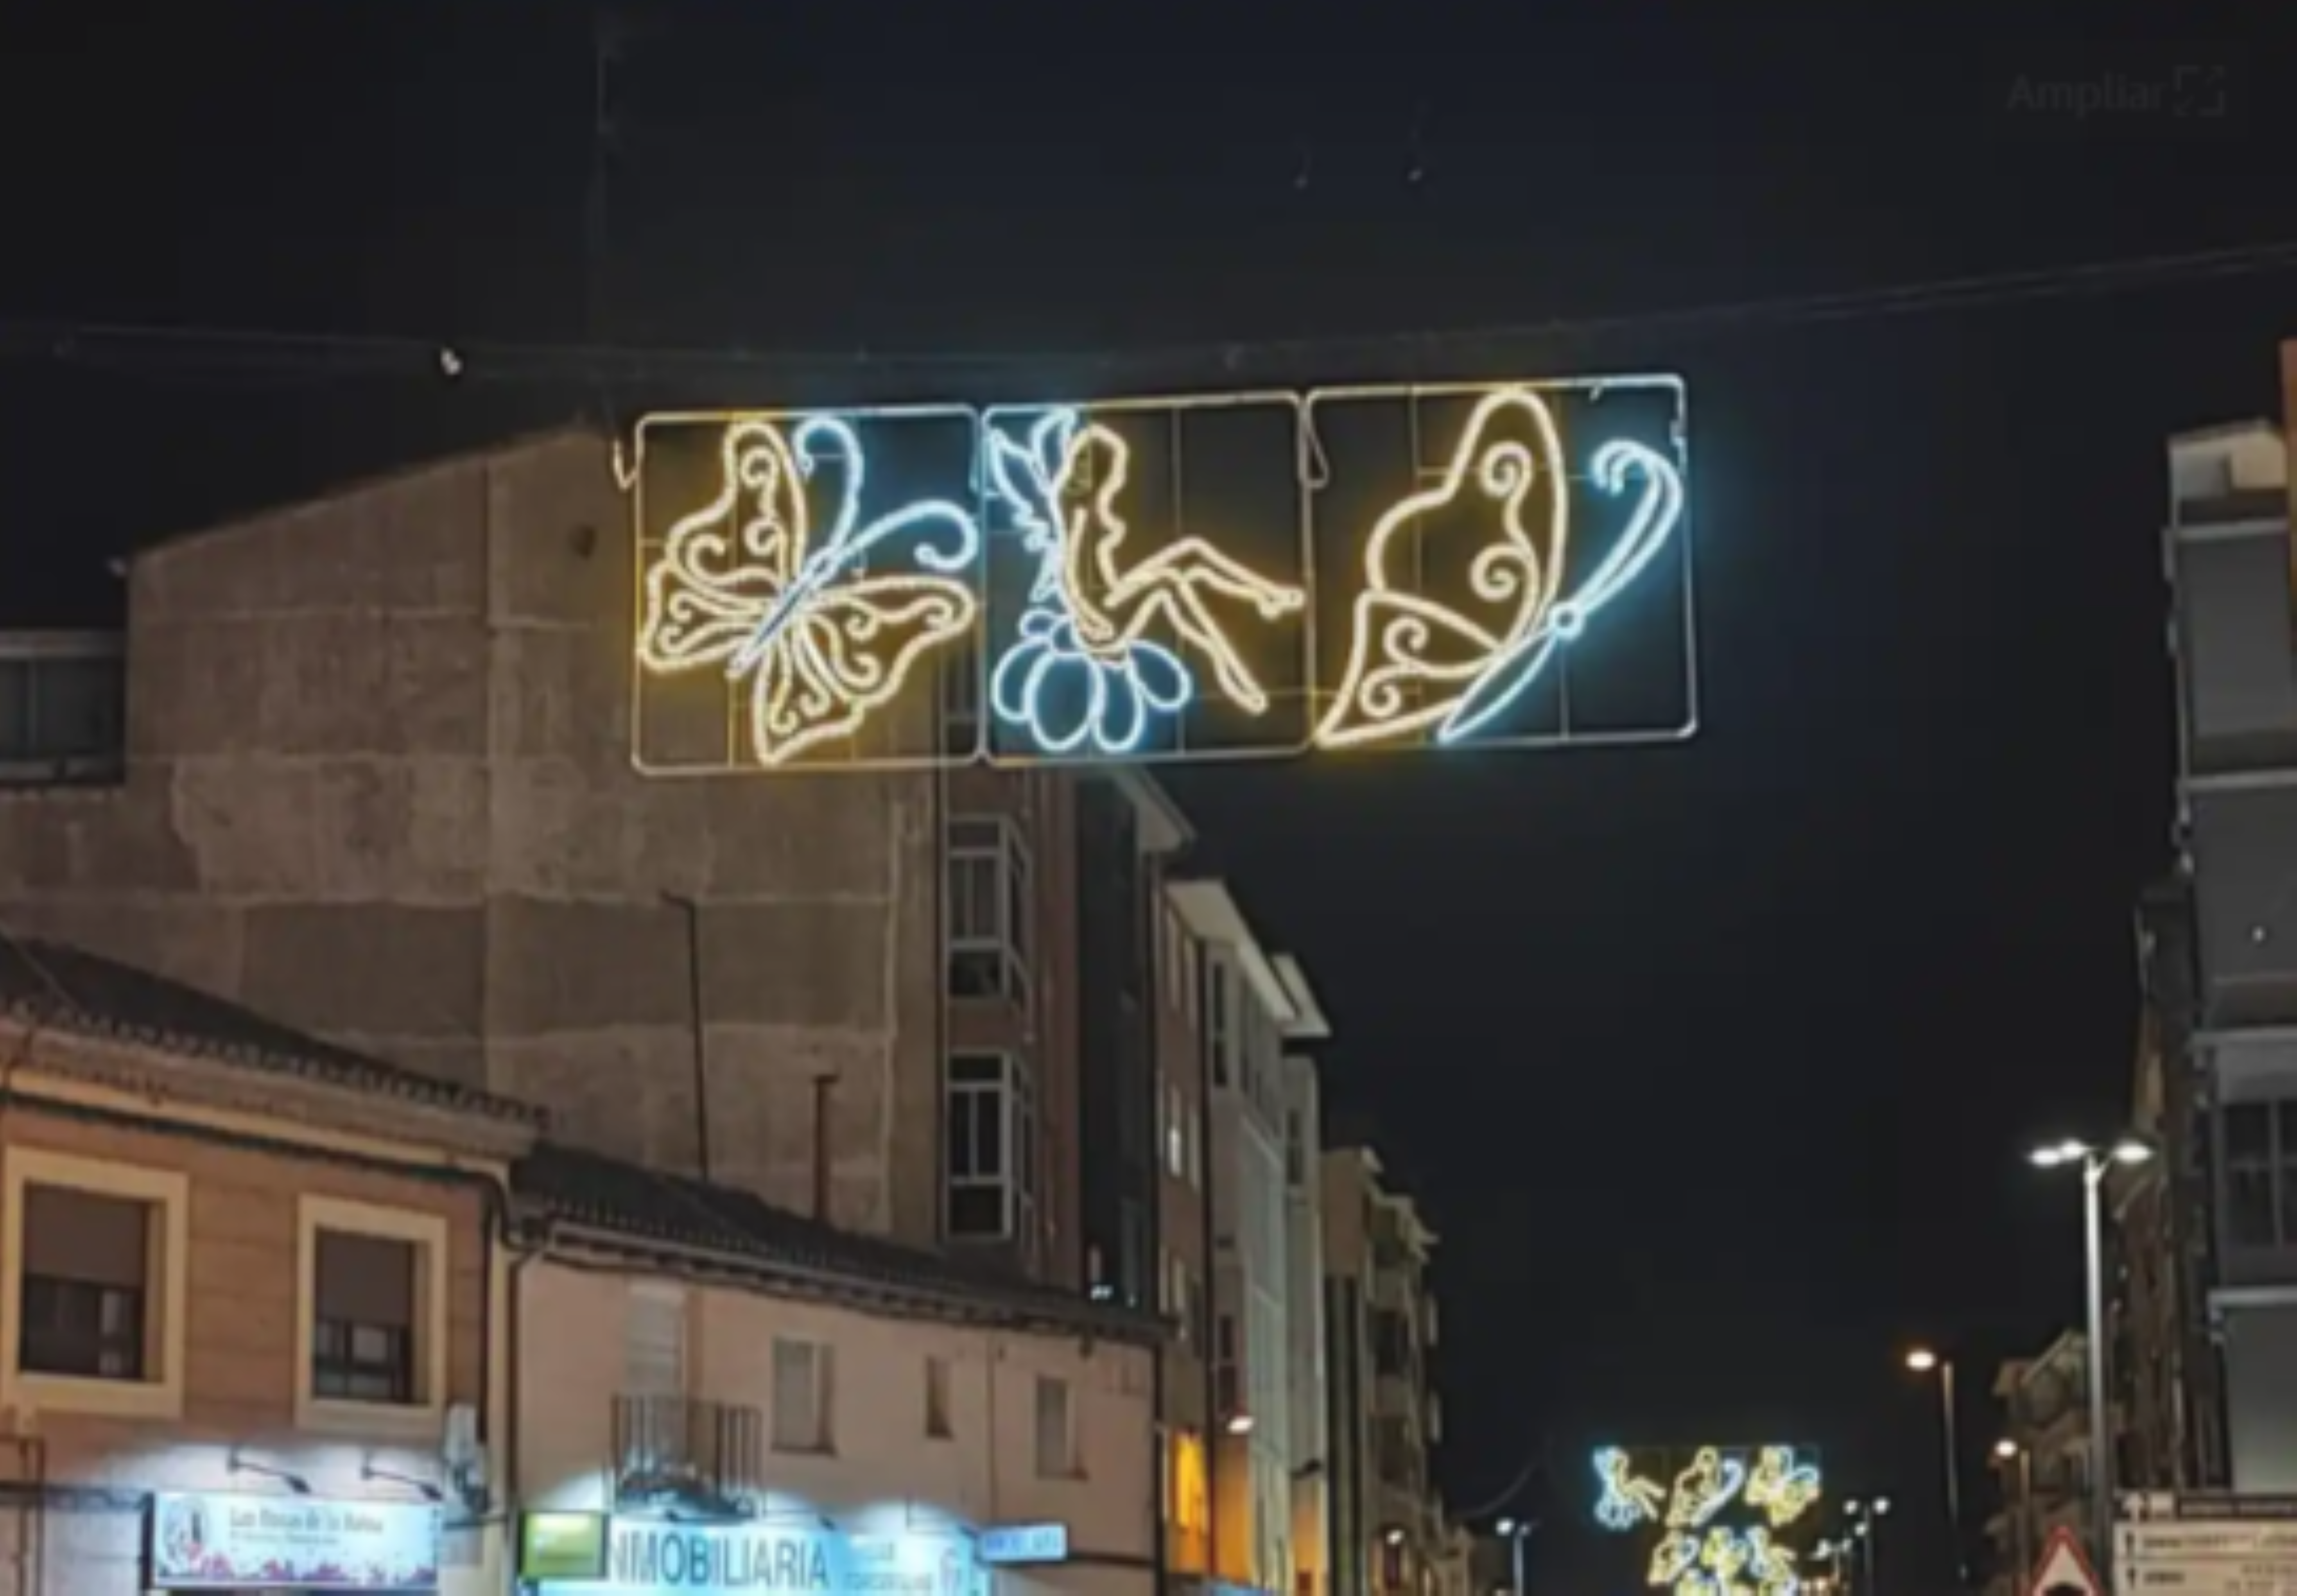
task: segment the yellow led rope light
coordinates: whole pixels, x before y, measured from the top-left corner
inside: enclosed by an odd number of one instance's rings
[[[814,746],[855,734],[870,714],[899,695],[917,664],[931,651],[962,638],[974,626],[979,607],[971,588],[951,574],[859,574],[861,563],[877,544],[933,524],[955,533],[951,548],[920,545],[912,557],[930,572],[965,570],[978,555],[979,531],[971,513],[946,501],[921,500],[857,527],[866,458],[859,437],[845,421],[818,416],[799,424],[794,442],[770,422],[754,419],[729,425],[720,445],[720,488],[711,504],[675,522],[644,576],[645,604],[636,653],[640,668],[660,676],[718,667],[737,682],[748,678],[750,738],[757,763],[778,767]],[[813,547],[805,480],[831,458],[843,461],[839,511],[829,537]]]

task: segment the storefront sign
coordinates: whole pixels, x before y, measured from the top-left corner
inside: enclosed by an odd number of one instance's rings
[[[529,1512],[521,1518],[518,1575],[525,1581],[596,1581],[604,1577],[607,1566],[607,1518],[602,1514],[574,1512]]]
[[[524,1577],[547,1584],[553,1596],[604,1596],[612,1592],[692,1592],[698,1596],[985,1596],[986,1578],[968,1543],[957,1534],[850,1534],[814,1522],[692,1523],[615,1517],[608,1526],[603,1579],[560,1578],[547,1572],[528,1572]]]
[[[150,1536],[151,1585],[168,1591],[284,1585],[308,1591],[376,1592],[432,1591],[439,1585],[441,1518],[440,1506],[427,1502],[333,1500],[247,1493],[160,1493],[153,1497]]]
[[[1009,1565],[1058,1563],[1068,1558],[1068,1535],[1065,1523],[991,1527],[979,1533],[979,1557],[985,1565]]]

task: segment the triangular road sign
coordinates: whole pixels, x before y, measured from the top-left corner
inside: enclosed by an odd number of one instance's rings
[[[2107,1590],[2077,1537],[2062,1525],[2053,1531],[2035,1565],[2028,1596],[2109,1596]]]

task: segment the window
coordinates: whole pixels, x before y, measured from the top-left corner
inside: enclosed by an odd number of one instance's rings
[[[1288,1110],[1285,1116],[1287,1177],[1288,1183],[1297,1188],[1305,1185],[1306,1178],[1305,1139],[1304,1116],[1297,1109]]]
[[[1078,1455],[1076,1427],[1072,1389],[1066,1380],[1040,1375],[1035,1385],[1035,1445],[1037,1475],[1045,1478],[1075,1478],[1082,1475]]]
[[[1237,1347],[1237,1321],[1233,1313],[1218,1313],[1214,1322],[1215,1336],[1214,1359],[1215,1419],[1223,1420],[1245,1411]]]
[[[28,1189],[20,1368],[29,1372],[113,1380],[143,1380],[145,1377],[144,1320],[154,1209],[148,1203],[59,1187],[36,1186]]]
[[[944,1229],[951,1239],[990,1240],[1025,1238],[1033,1233],[1038,1152],[1035,1105],[1025,1063],[1017,1056],[1000,1053],[962,1053],[951,1056],[946,1071]]]
[[[924,1432],[928,1438],[947,1439],[954,1436],[951,1414],[951,1364],[944,1359],[928,1356],[924,1362]]]
[[[11,1311],[4,1316],[6,1345],[0,1353],[0,1404],[130,1417],[176,1418],[182,1411],[189,1184],[184,1176],[14,1148],[6,1153],[4,1236],[0,1236],[0,1285]]]
[[[636,1396],[681,1397],[687,1389],[687,1324],[686,1296],[681,1289],[636,1281],[630,1287],[626,1309],[624,1347],[624,1386],[627,1394]]]
[[[776,1451],[788,1452],[827,1452],[833,1448],[830,1417],[831,1349],[827,1344],[777,1337],[773,1345],[773,1444]]]
[[[980,737],[980,654],[976,647],[967,645],[953,648],[944,655],[939,679],[943,752],[955,756],[974,753]]]
[[[114,773],[124,752],[125,672],[117,641],[111,638],[59,638],[28,646],[20,641],[0,662],[0,769],[22,778],[51,779],[59,775]]]
[[[1168,1170],[1173,1177],[1184,1177],[1188,1170],[1188,1119],[1186,1101],[1177,1082],[1167,1082],[1165,1092],[1165,1153]]]
[[[309,1197],[299,1204],[297,1423],[306,1428],[388,1429],[426,1440],[437,1437],[447,1398],[448,1268],[446,1221],[438,1215]]]
[[[1205,1042],[1214,1085],[1223,1087],[1229,1084],[1231,1034],[1229,972],[1223,964],[1207,961],[1205,999]]]
[[[311,1389],[317,1397],[403,1405],[415,1401],[414,1345],[416,1333],[417,1247],[408,1240],[321,1229],[316,1239]]]
[[[950,995],[962,999],[1002,999],[1024,1004],[1027,1000],[1033,912],[1029,861],[1017,826],[1001,818],[958,818],[949,823],[947,857],[947,975]]]
[[[2227,1244],[2235,1246],[2297,1246],[2297,1101],[2234,1103],[2224,1110],[2224,1175],[2226,1186],[2226,1232]]]

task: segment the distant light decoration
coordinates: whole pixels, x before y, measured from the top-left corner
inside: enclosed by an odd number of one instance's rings
[[[976,624],[980,607],[969,579],[982,547],[974,513],[949,500],[919,499],[860,525],[867,454],[856,429],[844,419],[816,415],[788,429],[765,418],[730,422],[720,444],[720,484],[712,502],[674,523],[643,577],[643,607],[636,657],[646,672],[669,675],[713,668],[748,686],[751,749],[759,765],[779,767],[825,743],[854,736],[872,713],[899,695],[915,667],[932,651],[961,640]],[[838,480],[837,511],[827,538],[814,544],[807,487],[832,462]],[[869,563],[897,539],[918,539],[909,557],[923,572],[869,571]]]
[[[1816,1500],[1820,1493],[1820,1477],[1815,1466],[1797,1464],[1792,1448],[1783,1447],[1763,1447],[1744,1489],[1747,1504],[1763,1510],[1773,1527],[1782,1527],[1799,1518]]]
[[[1316,745],[1334,749],[1394,742],[1428,734],[1441,746],[1470,741],[1504,715],[1548,666],[1659,555],[1680,520],[1684,495],[1680,473],[1666,457],[1641,443],[1615,439],[1596,448],[1588,464],[1595,487],[1614,497],[1642,486],[1625,531],[1597,566],[1564,596],[1571,546],[1569,477],[1553,415],[1538,392],[1519,385],[1487,392],[1470,412],[1448,467],[1435,485],[1395,502],[1378,518],[1363,544],[1362,586],[1352,602],[1348,649],[1337,696],[1314,732]],[[1472,597],[1498,613],[1496,624],[1417,592],[1395,544],[1408,555],[1420,518],[1460,501],[1471,486],[1497,507],[1492,538],[1468,566]],[[1510,414],[1527,424],[1532,442],[1486,437],[1497,421]],[[1537,521],[1525,522],[1535,495]]]
[[[1256,716],[1268,709],[1268,695],[1212,611],[1210,596],[1243,602],[1269,621],[1305,608],[1306,592],[1256,574],[1201,538],[1182,539],[1124,568],[1117,557],[1129,529],[1117,509],[1129,473],[1129,445],[1113,431],[1066,407],[1040,415],[1021,442],[992,424],[985,430],[985,474],[991,495],[1011,513],[1037,568],[1013,642],[1001,651],[990,673],[990,702],[999,720],[1025,733],[1037,750],[1057,755],[1083,749],[1114,757],[1139,752],[1157,723],[1181,715],[1198,696],[1196,676],[1181,655],[1147,635],[1158,627],[1184,647],[1204,657],[1228,701]]]
[[[1700,1448],[1689,1467],[1677,1476],[1665,1521],[1670,1528],[1700,1528],[1708,1523],[1740,1493],[1749,1473],[1743,1460],[1725,1457],[1717,1448]]]
[[[1608,1447],[1597,1450],[1593,1463],[1602,1490],[1593,1513],[1600,1525],[1613,1531],[1626,1531],[1644,1522],[1659,1522],[1667,1493],[1659,1484],[1633,1476],[1627,1453],[1620,1448]]]
[[[1780,1538],[1792,1526],[1814,1524],[1823,1485],[1820,1470],[1791,1446],[1774,1445],[1754,1448],[1700,1447],[1691,1452],[1664,1493],[1654,1481],[1669,1472],[1653,1453],[1642,1465],[1626,1448],[1604,1447],[1594,1452],[1594,1469],[1601,1487],[1593,1513],[1601,1526],[1619,1534],[1650,1525],[1655,1531],[1642,1572],[1646,1584],[1675,1596],[1803,1596],[1799,1551]]]

